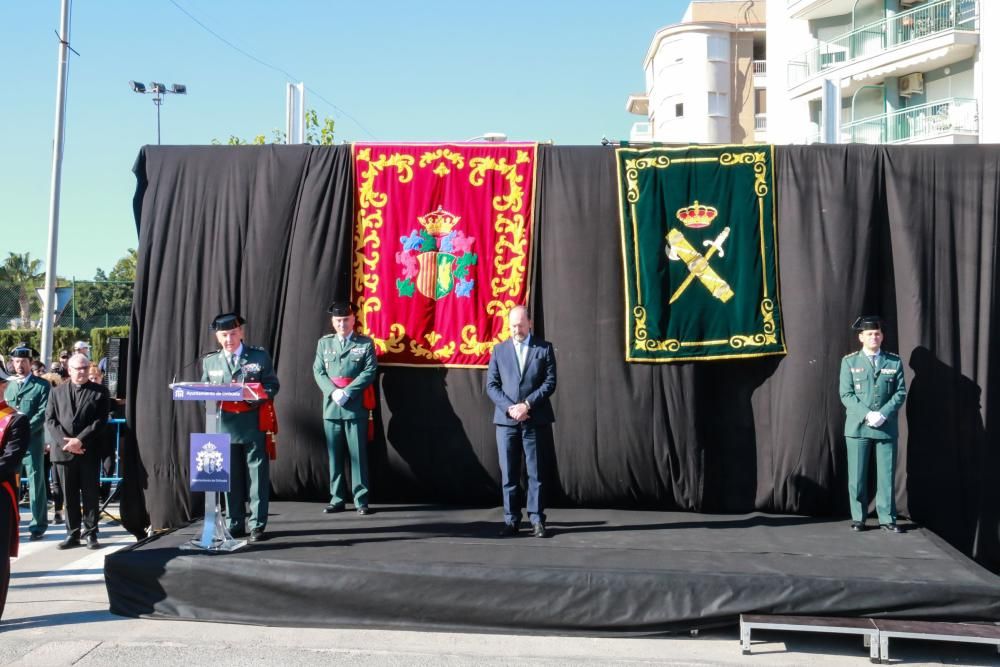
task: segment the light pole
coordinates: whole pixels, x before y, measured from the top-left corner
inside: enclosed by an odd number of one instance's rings
[[[160,135],[160,106],[162,105],[164,95],[169,94],[186,94],[186,85],[182,84],[174,84],[168,89],[165,84],[157,82],[150,82],[147,88],[145,84],[132,80],[129,84],[133,92],[141,94],[153,94],[153,102],[156,107],[157,129],[157,145],[161,144]]]

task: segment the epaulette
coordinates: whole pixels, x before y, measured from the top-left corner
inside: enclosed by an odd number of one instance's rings
[[[331,338],[335,335],[334,333],[330,333],[321,337],[321,339]]]
[[[883,354],[888,358],[890,358],[898,360],[900,359],[899,355],[894,353],[888,352],[884,352],[884,351],[880,353]]]
[[[856,351],[852,352],[845,355],[844,356],[843,358],[846,359],[853,356],[860,354],[860,349]]]

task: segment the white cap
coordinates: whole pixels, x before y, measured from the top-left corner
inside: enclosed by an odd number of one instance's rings
[[[85,341],[80,340],[75,342],[73,346],[74,350],[86,349],[90,349],[90,344]]]

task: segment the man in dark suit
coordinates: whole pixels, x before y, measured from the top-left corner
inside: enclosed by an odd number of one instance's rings
[[[88,549],[100,548],[97,538],[100,476],[100,447],[109,412],[109,395],[106,388],[89,380],[90,361],[85,355],[78,353],[71,356],[68,361],[69,380],[52,390],[46,411],[46,427],[54,444],[50,453],[65,499],[67,538],[57,546],[62,549],[81,546],[81,539],[85,537]],[[82,523],[84,529],[81,533],[81,500],[83,507]]]
[[[12,407],[7,405],[3,397],[8,384],[8,375],[0,363],[0,617],[5,606],[10,576],[10,558],[18,555],[19,540],[18,536],[19,516],[17,505],[16,475],[20,469],[22,461],[31,441],[31,430],[29,417],[19,413]]]
[[[505,537],[517,535],[521,518],[520,470],[523,451],[528,476],[527,509],[535,537],[546,537],[543,490],[540,475],[538,438],[549,431],[555,419],[549,399],[556,387],[556,363],[554,350],[551,344],[531,334],[531,322],[527,306],[516,306],[510,312],[508,318],[510,337],[494,347],[488,368],[486,390],[495,405],[494,419],[502,481],[505,522],[500,534]]]

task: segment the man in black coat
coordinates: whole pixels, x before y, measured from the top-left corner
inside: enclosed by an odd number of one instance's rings
[[[74,354],[68,361],[69,381],[58,386],[51,392],[46,413],[46,427],[54,444],[51,450],[51,459],[62,487],[65,499],[67,538],[58,546],[63,549],[81,546],[81,539],[86,538],[88,549],[100,548],[97,538],[97,526],[99,509],[100,447],[109,412],[109,394],[106,388],[88,379],[90,361],[84,354]],[[84,529],[81,533],[81,499],[83,506],[82,524]]]
[[[8,376],[4,368],[0,367],[0,617],[2,617],[7,595],[10,577],[10,558],[18,555],[19,540],[18,536],[19,518],[16,483],[16,476],[21,467],[23,457],[29,446],[31,438],[30,420],[6,404],[3,397],[8,381]]]
[[[505,522],[500,534],[504,537],[516,535],[521,521],[521,506],[520,479],[522,452],[528,474],[527,511],[536,537],[546,537],[543,490],[541,481],[538,440],[540,435],[547,434],[555,418],[549,398],[556,389],[556,360],[552,345],[532,334],[529,314],[525,305],[511,308],[508,319],[510,338],[494,346],[488,368],[486,390],[495,405],[493,422],[495,426],[502,481]]]

